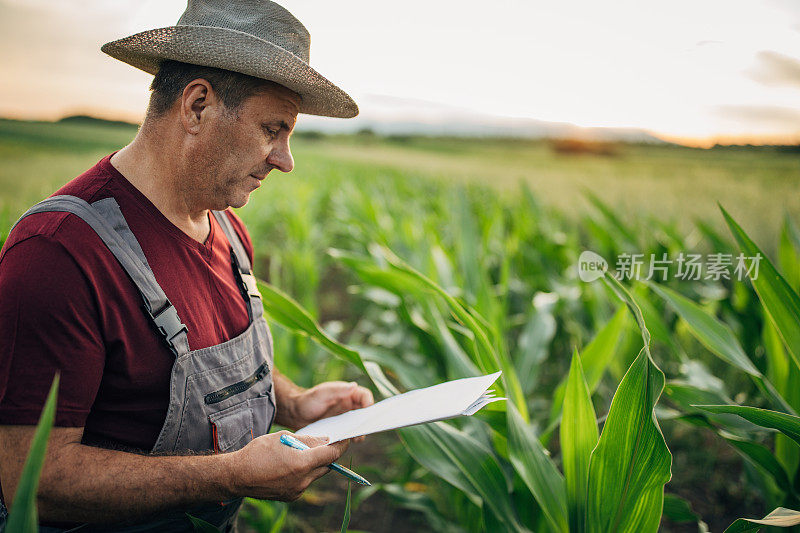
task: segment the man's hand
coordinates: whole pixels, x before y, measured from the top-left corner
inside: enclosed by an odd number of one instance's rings
[[[256,438],[241,450],[229,454],[231,459],[231,489],[234,494],[262,499],[273,499],[287,501],[293,501],[299,498],[303,491],[314,481],[328,472],[327,465],[335,461],[342,455],[349,445],[349,439],[325,446],[327,439],[307,436],[295,436],[300,440],[312,448],[308,450],[298,450],[280,443],[280,437],[287,431],[281,431]]]
[[[300,391],[282,400],[288,403],[287,408],[290,420],[297,429],[301,428],[317,420],[340,414],[355,409],[366,407],[374,403],[373,395],[370,390],[360,386],[354,382],[332,381],[319,384],[309,389]]]

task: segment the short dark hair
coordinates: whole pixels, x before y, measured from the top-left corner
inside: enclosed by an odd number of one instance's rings
[[[164,60],[161,64],[150,86],[151,94],[148,110],[148,114],[157,117],[163,116],[174,104],[181,94],[188,83],[195,79],[202,78],[208,81],[222,102],[229,110],[234,111],[249,97],[264,89],[274,82],[235,72],[217,68],[191,64],[170,60]]]

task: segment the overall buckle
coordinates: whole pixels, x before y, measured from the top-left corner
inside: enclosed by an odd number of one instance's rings
[[[187,327],[182,323],[174,306],[168,301],[164,308],[154,314],[148,309],[148,313],[159,331],[168,344],[170,348],[176,356],[179,355],[173,341],[182,332],[188,332]]]

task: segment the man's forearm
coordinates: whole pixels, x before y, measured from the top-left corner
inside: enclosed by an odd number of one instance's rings
[[[229,462],[230,454],[185,456],[149,456],[92,447],[73,442],[49,453],[43,469],[38,499],[40,519],[48,521],[93,522],[116,522],[133,518],[139,519],[175,507],[186,507],[199,503],[225,500],[236,496],[231,486]]]
[[[295,412],[295,402],[298,396],[307,390],[297,385],[284,375],[279,372],[277,368],[273,368],[273,384],[275,388],[277,407],[275,422],[292,430],[300,429],[297,423],[297,415]]]
[[[205,502],[217,502],[245,496],[261,499],[294,500],[315,480],[329,471],[326,466],[340,457],[347,447],[347,441],[324,446],[326,440],[312,437],[298,437],[312,448],[301,453],[280,443],[283,432],[270,433],[256,438],[239,451],[212,455],[178,456],[152,456],[91,447],[80,444],[83,428],[54,427],[51,433],[38,492],[40,521],[73,522],[88,522],[98,524],[145,521],[157,513],[171,509],[186,509]],[[34,426],[0,426],[0,472],[6,504],[13,509],[13,496],[22,472],[24,460],[35,430]]]

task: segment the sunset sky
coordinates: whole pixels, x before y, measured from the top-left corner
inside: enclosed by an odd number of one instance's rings
[[[279,1],[305,24],[312,36],[311,65],[353,95],[366,118],[432,120],[437,116],[472,115],[529,118],[591,126],[642,128],[664,138],[688,142],[733,141],[800,142],[800,3],[796,0],[721,0],[509,1],[404,1],[346,0],[336,1],[285,0]],[[0,0],[0,116],[50,119],[80,112],[139,121],[147,101],[150,76],[104,55],[99,49],[102,43],[150,28],[173,25],[185,7],[185,0]],[[300,120],[312,125],[320,119],[305,117]]]

